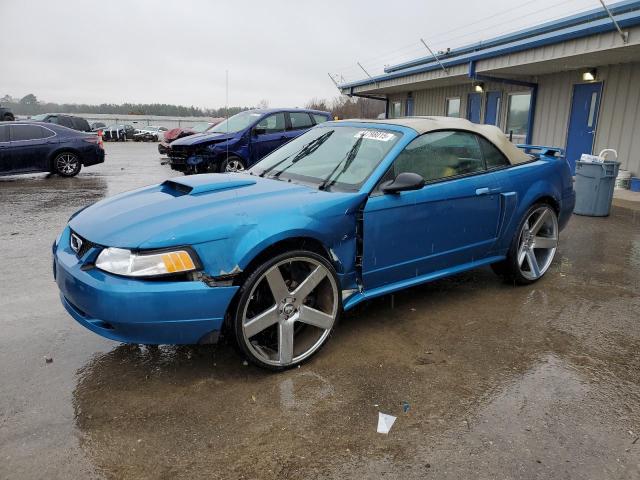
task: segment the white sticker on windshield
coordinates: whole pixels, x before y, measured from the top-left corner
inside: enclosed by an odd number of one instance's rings
[[[355,135],[356,138],[361,138],[382,141],[388,141],[394,138],[394,134],[386,132],[380,131],[376,131],[367,130],[363,131],[358,131]]]

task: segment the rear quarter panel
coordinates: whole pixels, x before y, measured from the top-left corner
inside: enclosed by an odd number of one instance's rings
[[[496,176],[501,188],[503,211],[498,241],[495,248],[495,254],[505,254],[509,247],[518,225],[529,208],[534,204],[544,198],[551,198],[559,214],[559,222],[562,228],[567,222],[572,210],[573,183],[567,163],[564,159],[543,156],[537,160],[507,168],[496,172]]]

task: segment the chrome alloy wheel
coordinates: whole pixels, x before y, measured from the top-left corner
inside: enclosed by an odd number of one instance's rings
[[[244,171],[244,166],[243,164],[240,160],[233,158],[227,160],[225,168],[226,173],[227,172],[235,172]]]
[[[78,165],[79,159],[73,154],[69,153],[65,153],[60,155],[56,158],[56,170],[64,175],[72,175],[76,172]]]
[[[245,344],[255,357],[266,364],[278,367],[284,367],[301,361],[313,354],[325,341],[329,335],[337,317],[339,308],[339,300],[337,283],[334,277],[324,265],[315,259],[307,257],[293,257],[282,260],[264,272],[254,284],[247,303],[242,314],[242,332]]]
[[[517,260],[521,275],[528,280],[536,280],[543,276],[550,266],[552,262],[558,246],[558,224],[557,217],[553,209],[548,206],[541,206],[530,213],[523,225],[519,238]]]

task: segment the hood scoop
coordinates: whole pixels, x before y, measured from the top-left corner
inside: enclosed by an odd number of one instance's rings
[[[167,180],[161,184],[162,191],[176,196],[189,195],[195,195],[212,192],[239,188],[256,184],[256,180],[240,177],[236,174],[203,174]]]

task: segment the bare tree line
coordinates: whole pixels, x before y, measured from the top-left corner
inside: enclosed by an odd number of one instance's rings
[[[329,100],[314,97],[306,104],[306,108],[332,112],[333,116],[339,119],[359,118],[368,119],[376,118],[385,112],[385,101],[359,97],[350,97],[342,95]]]
[[[230,116],[253,107],[239,106],[215,108],[205,108],[156,103],[152,104],[136,104],[132,103],[116,104],[102,104],[98,105],[48,102],[42,102],[33,94],[29,94],[19,99],[6,95],[0,99],[0,104],[10,109],[15,115],[34,115],[42,113],[53,113],[118,114],[132,114],[189,117],[221,117]],[[332,116],[340,119],[351,118],[375,118],[385,112],[385,102],[361,97],[337,96],[331,99],[313,98],[306,103],[306,108],[331,112]],[[269,104],[268,100],[264,99],[257,103],[257,108],[267,108]]]

